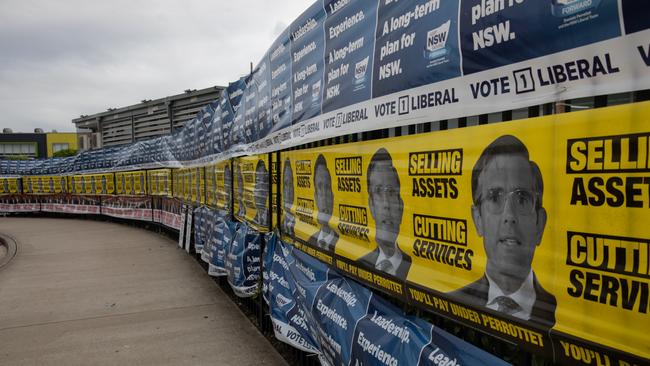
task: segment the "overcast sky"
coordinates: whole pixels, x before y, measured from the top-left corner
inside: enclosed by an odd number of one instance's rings
[[[123,0],[99,1],[79,0],[0,0],[0,128],[10,127],[16,132],[32,132],[37,126],[46,130],[75,131],[71,120],[82,115],[102,112],[111,107],[122,107],[138,103],[144,99],[154,99],[181,93],[186,89],[200,89],[216,85],[226,85],[249,71],[249,62],[257,63],[280,32],[312,4],[314,0],[284,0],[280,1],[258,0]]]

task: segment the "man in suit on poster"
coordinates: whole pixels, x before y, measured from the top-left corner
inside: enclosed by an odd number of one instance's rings
[[[543,182],[540,169],[535,162],[530,160],[527,148],[519,139],[510,135],[505,135],[496,139],[484,150],[473,168],[471,181],[473,202],[472,211],[472,218],[478,234],[483,240],[487,261],[485,273],[480,279],[449,294],[457,299],[476,306],[484,306],[497,311],[547,327],[552,327],[555,322],[556,298],[543,289],[531,267],[536,248],[540,245],[547,218],[546,212],[542,205],[543,189]]]
[[[369,201],[368,205],[376,227],[375,239],[377,246],[373,251],[359,259],[359,261],[377,270],[397,277],[405,280],[411,265],[411,258],[399,248],[397,241],[403,216],[404,204],[400,194],[400,182],[398,173],[392,162],[392,158],[386,149],[380,147],[371,158],[367,172],[368,197]]]
[[[236,164],[234,168],[235,168],[235,176],[237,180],[237,192],[236,199],[238,203],[238,207],[237,216],[242,218],[246,216],[246,208],[244,202],[244,182],[243,175],[240,164]]]
[[[320,229],[309,238],[308,243],[311,245],[327,251],[334,251],[337,242],[339,238],[338,233],[329,226],[329,222],[333,213],[334,201],[331,178],[325,157],[320,153],[315,162],[313,177],[314,187],[314,192],[317,209],[317,219]]]
[[[294,232],[295,222],[295,217],[292,212],[291,213],[294,199],[293,174],[290,158],[287,158],[284,163],[284,168],[282,176],[283,182],[282,199],[283,205],[282,210],[283,214],[282,229],[283,234],[292,237],[296,234]]]

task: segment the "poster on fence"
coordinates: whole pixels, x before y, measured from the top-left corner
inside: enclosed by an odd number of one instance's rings
[[[191,188],[190,192],[191,196],[191,201],[197,204],[205,204],[205,171],[204,167],[196,167],[190,168],[191,182]]]
[[[171,169],[156,169],[154,170],[147,170],[147,179],[148,189],[147,191],[149,195],[158,196],[171,196]]]
[[[516,341],[528,348],[551,353],[553,348],[560,358],[571,359],[570,345],[589,348],[589,342],[621,351],[615,357],[625,361],[650,356],[645,321],[650,305],[647,291],[650,286],[648,226],[650,202],[650,131],[646,122],[650,116],[650,102],[505,123],[282,153],[283,171],[283,236],[296,239],[298,247],[369,285],[420,306]]]
[[[12,177],[6,176],[8,177],[0,177],[0,195],[4,195],[15,194],[20,193],[21,186],[20,185],[20,181],[21,181],[20,177]]]
[[[214,165],[215,185],[215,190],[214,194],[215,198],[215,207],[223,213],[229,214],[231,212],[232,202],[232,185],[231,162],[230,160],[225,160],[219,162]]]
[[[495,1],[468,0],[464,1],[426,0],[400,1],[343,1],[323,0],[313,3],[273,44],[258,68],[270,62],[274,129],[267,135],[260,134],[251,146],[252,153],[276,150],[352,133],[498,112],[558,101],[649,89],[650,46],[647,41],[650,34],[647,7],[633,0]],[[247,114],[248,105],[244,105],[236,114]]]
[[[268,232],[270,215],[269,206],[269,181],[270,177],[269,168],[269,154],[263,154],[236,158],[233,160],[234,200],[234,214],[237,219],[248,223],[260,232]]]
[[[115,173],[115,180],[116,194],[123,195],[142,195],[146,194],[147,185],[146,184],[146,171],[130,171],[128,172],[119,172]]]

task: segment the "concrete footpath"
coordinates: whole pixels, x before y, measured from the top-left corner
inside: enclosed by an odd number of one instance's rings
[[[9,264],[0,270],[0,365],[123,365],[286,365],[284,360],[195,261],[167,237],[141,229],[113,223],[70,219],[0,217],[0,232],[14,238],[18,245],[17,254]]]

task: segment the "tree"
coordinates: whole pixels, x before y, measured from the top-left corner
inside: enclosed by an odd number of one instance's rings
[[[54,157],[64,157],[73,156],[77,154],[77,150],[73,149],[63,149],[65,150],[60,150],[54,153],[53,156]]]

